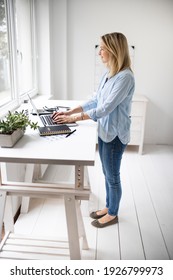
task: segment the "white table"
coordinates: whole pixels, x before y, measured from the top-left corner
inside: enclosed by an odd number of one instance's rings
[[[97,125],[91,120],[88,121],[78,122],[75,133],[68,137],[63,136],[57,137],[52,142],[52,136],[46,137],[40,137],[37,130],[35,131],[28,129],[22,139],[12,148],[0,148],[0,162],[5,163],[11,162],[15,163],[38,164],[44,164],[71,165],[75,166],[75,181],[73,187],[66,184],[54,184],[34,183],[30,180],[23,182],[12,182],[6,181],[6,177],[1,183],[0,188],[0,237],[1,235],[4,214],[5,204],[7,196],[14,195],[32,197],[50,197],[54,198],[59,196],[63,196],[65,205],[66,213],[68,236],[70,256],[70,259],[81,259],[79,237],[83,236],[83,244],[86,249],[88,246],[78,200],[89,200],[90,190],[84,186],[84,166],[94,165],[95,158],[96,138]],[[76,105],[76,101],[51,101],[46,104],[47,106],[58,105],[63,105],[72,106]],[[9,237],[8,233],[2,244],[0,250],[3,257],[3,249]],[[36,120],[37,116],[33,118]]]

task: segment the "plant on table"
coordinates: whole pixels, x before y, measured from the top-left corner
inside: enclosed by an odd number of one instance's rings
[[[24,110],[20,111],[22,112],[16,112],[18,111],[13,112],[13,113],[9,111],[7,116],[2,120],[0,120],[0,134],[5,134],[9,135],[13,133],[15,130],[20,129],[24,131],[25,131],[28,126],[35,130],[36,129],[38,128],[38,123],[31,122],[28,116]]]

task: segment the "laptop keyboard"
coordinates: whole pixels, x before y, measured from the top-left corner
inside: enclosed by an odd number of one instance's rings
[[[44,125],[57,125],[53,120],[51,116],[52,115],[41,115],[40,117]]]
[[[60,125],[53,121],[53,120],[51,116],[52,115],[40,115],[40,118],[44,126],[53,126],[51,125],[56,126],[57,126]],[[77,123],[76,122],[72,122],[74,123],[66,124],[67,125],[73,127],[73,126],[77,126]]]

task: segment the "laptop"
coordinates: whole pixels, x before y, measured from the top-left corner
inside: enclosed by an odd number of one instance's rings
[[[53,121],[52,116],[52,114],[48,113],[50,114],[43,114],[43,115],[39,113],[39,108],[38,110],[32,99],[29,95],[28,93],[28,97],[33,108],[34,113],[39,117],[41,121],[44,126],[58,126],[61,124],[57,124],[57,123]],[[77,123],[75,122],[73,123],[68,123],[65,125],[72,126],[77,126]]]

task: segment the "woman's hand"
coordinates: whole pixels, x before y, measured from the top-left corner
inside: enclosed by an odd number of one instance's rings
[[[53,121],[59,124],[68,123],[73,123],[74,121],[74,117],[69,115],[66,115],[66,112],[57,112],[53,113],[52,117]]]

